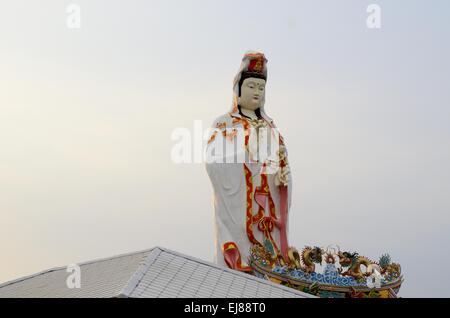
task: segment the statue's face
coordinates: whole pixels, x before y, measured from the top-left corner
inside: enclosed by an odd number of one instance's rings
[[[265,93],[265,86],[266,82],[264,79],[254,78],[248,78],[243,81],[241,88],[241,95],[239,101],[239,105],[244,108],[251,110],[255,110],[260,107]]]

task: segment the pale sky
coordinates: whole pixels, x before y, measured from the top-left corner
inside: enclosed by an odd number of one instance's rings
[[[0,283],[52,267],[160,246],[211,261],[214,250],[212,188],[203,164],[176,164],[171,161],[172,131],[180,126],[193,130],[194,120],[201,120],[205,127],[231,107],[232,81],[245,50],[262,50],[268,59],[266,111],[274,119],[286,141],[293,178],[293,201],[290,213],[290,244],[294,246],[335,244],[374,259],[387,252],[401,264],[405,280],[400,297],[450,296],[448,265],[450,261],[450,61],[450,1],[437,1],[252,1],[72,1],[50,0],[38,1],[0,1]],[[381,6],[381,29],[366,28],[367,6],[373,2]],[[81,7],[81,29],[68,29],[66,7],[73,2]]]

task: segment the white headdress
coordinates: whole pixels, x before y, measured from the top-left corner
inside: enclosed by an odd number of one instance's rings
[[[247,51],[244,56],[242,60],[241,65],[238,72],[235,77],[233,83],[233,92],[232,109],[230,113],[239,114],[238,105],[238,101],[240,86],[240,81],[243,75],[250,77],[253,73],[256,76],[267,79],[267,60],[263,53],[254,51]],[[261,102],[260,110],[261,116],[269,122],[272,122],[272,120],[266,113],[264,109],[265,99],[264,95]]]

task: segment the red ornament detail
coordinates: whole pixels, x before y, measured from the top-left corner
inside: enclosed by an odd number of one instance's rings
[[[245,272],[251,273],[253,270],[250,266],[245,265],[242,263],[241,256],[239,250],[237,246],[234,242],[226,242],[223,246],[222,248],[225,262],[229,268]]]

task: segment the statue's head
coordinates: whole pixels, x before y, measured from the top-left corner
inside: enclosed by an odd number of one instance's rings
[[[239,81],[237,84],[238,92],[238,106],[251,110],[256,110],[262,106],[265,98],[265,86],[267,78],[266,57],[261,53],[256,52],[252,53],[249,53],[244,56],[244,65],[240,74]]]
[[[244,79],[240,85],[239,91],[238,104],[242,107],[251,110],[256,110],[261,107],[264,98],[265,92],[265,88],[266,80],[262,78],[254,77],[250,77]]]

